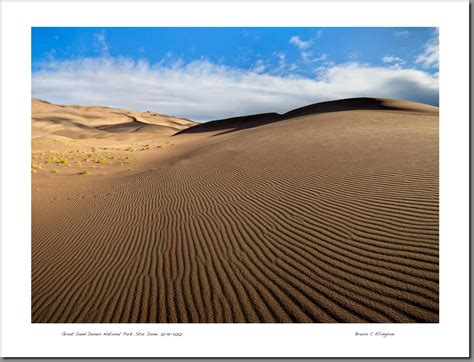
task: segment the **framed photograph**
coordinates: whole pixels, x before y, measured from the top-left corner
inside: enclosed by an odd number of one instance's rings
[[[5,2],[2,8],[2,356],[11,357],[470,357],[469,93],[469,2],[267,2],[70,2]]]

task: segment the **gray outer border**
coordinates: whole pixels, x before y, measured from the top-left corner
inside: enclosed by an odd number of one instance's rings
[[[470,306],[469,315],[470,325],[469,330],[470,338],[469,353],[470,357],[466,358],[315,358],[217,358],[109,358],[1,358],[2,360],[25,361],[29,361],[34,359],[45,361],[62,361],[73,360],[78,362],[83,361],[96,361],[109,360],[113,361],[117,360],[122,361],[157,360],[165,362],[173,362],[194,360],[207,361],[226,361],[226,360],[251,362],[264,360],[265,361],[277,360],[282,362],[300,360],[337,361],[358,360],[362,361],[367,360],[371,360],[410,361],[415,361],[422,360],[433,361],[474,360],[472,353],[472,344],[473,340],[472,329],[472,287],[473,273],[472,262],[473,258],[472,237],[472,224],[474,220],[472,212],[472,189],[473,173],[472,162],[473,150],[472,146],[473,128],[471,125],[472,117],[472,106],[474,98],[472,92],[472,63],[473,59],[472,54],[473,50],[472,43],[473,34],[472,19],[473,7],[472,0],[469,0],[469,21],[470,25],[469,44],[469,92],[470,96],[469,113],[469,131],[470,135],[469,154],[469,173],[470,177],[469,202],[469,213],[470,263],[469,267],[470,275],[469,289],[470,299]],[[44,2],[44,0],[0,0],[0,19],[2,14],[2,2]],[[3,168],[0,168],[0,184],[2,196],[4,192],[1,179]],[[2,51],[0,47],[0,80],[2,72]],[[0,111],[2,108],[2,103],[3,99],[2,95],[3,87],[3,83],[0,92]],[[442,2],[446,0],[415,0],[423,2]],[[108,2],[126,2],[131,0],[100,0]],[[364,2],[372,2],[383,1],[388,2],[391,0],[364,0]],[[343,1],[358,2],[362,2],[359,0],[331,0],[339,2]],[[199,2],[202,0],[173,0],[181,2],[186,1]],[[288,1],[286,0],[257,0],[262,2],[277,1]],[[316,0],[297,0],[308,2],[324,2]],[[139,0],[143,2],[160,2],[155,0]],[[66,0],[47,0],[50,2],[63,2]],[[413,0],[397,0],[394,2],[409,2]],[[1,300],[2,290],[0,287],[0,309],[2,305]],[[220,2],[228,0],[206,0],[213,2]],[[96,0],[82,0],[79,2],[93,2]],[[239,2],[251,2],[254,0],[239,0]],[[0,311],[0,326],[2,326],[2,314]],[[451,0],[449,1],[463,2],[467,0]],[[0,231],[2,228],[3,216],[0,222]],[[2,128],[0,123],[0,138],[2,134]],[[0,268],[0,279],[2,275],[2,271]],[[4,329],[0,330],[0,337]],[[1,350],[1,338],[0,340],[0,352]],[[0,213],[4,212],[2,207]],[[68,0],[67,1],[72,2],[75,0]],[[2,32],[0,28],[0,37]]]

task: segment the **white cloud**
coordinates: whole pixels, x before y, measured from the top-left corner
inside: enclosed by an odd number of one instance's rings
[[[292,36],[289,41],[289,43],[295,45],[299,49],[300,53],[299,53],[301,60],[305,63],[309,63],[318,61],[322,60],[314,57],[314,52],[307,50],[312,45],[315,40],[319,39],[322,35],[322,29],[316,32],[310,39],[304,41],[298,36]],[[328,55],[323,54],[323,57]]]
[[[109,52],[110,47],[107,41],[106,42],[106,37],[104,32],[100,33],[94,33],[93,36],[93,40],[94,46],[98,52],[102,54],[103,55],[107,55]]]
[[[296,70],[299,67],[295,64],[291,64],[289,65],[286,60],[286,53],[284,52],[274,52],[273,54],[278,60],[277,66],[274,70],[274,73],[279,74],[284,73],[282,72],[292,71]]]
[[[322,54],[318,57],[313,60],[317,61],[325,61],[329,58],[328,54],[324,53]]]
[[[266,64],[265,63],[262,59],[258,59],[255,64],[253,68],[252,67],[252,71],[258,74],[259,73],[263,73],[267,68]]]
[[[425,45],[422,53],[417,56],[415,62],[422,65],[423,67],[428,68],[430,67],[437,68],[439,67],[439,46],[438,39],[437,35],[428,41]]]
[[[403,64],[404,62],[405,61],[401,58],[394,56],[384,56],[382,59],[383,62],[386,63],[396,63]]]
[[[329,62],[329,58],[328,54],[324,53],[317,56],[311,51],[304,50],[300,52],[300,58],[302,62],[308,64],[312,63],[314,65],[315,63],[319,63],[323,62],[324,64],[328,64]]]
[[[286,58],[286,53],[284,52],[274,52],[274,55],[278,57],[280,61],[281,60],[285,60]]]
[[[438,78],[420,70],[412,69],[392,69],[381,67],[372,67],[358,63],[350,63],[321,68],[316,79],[279,75],[249,71],[214,64],[205,59],[188,63],[180,62],[171,64],[163,63],[151,64],[142,60],[136,61],[125,58],[102,57],[68,61],[52,61],[41,66],[41,70],[32,74],[32,96],[61,104],[103,105],[143,111],[147,110],[187,117],[196,120],[205,120],[271,111],[284,112],[300,106],[327,100],[362,96],[407,99],[436,105],[438,101]]]
[[[306,49],[311,45],[312,41],[313,40],[304,41],[298,36],[292,36],[289,41],[289,43],[294,45],[300,49],[301,50]]]
[[[305,62],[310,62],[312,60],[311,55],[312,57],[312,52],[304,51],[303,50],[300,54],[300,56],[304,63]]]

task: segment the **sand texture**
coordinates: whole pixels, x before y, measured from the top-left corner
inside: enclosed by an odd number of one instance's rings
[[[97,149],[89,160],[91,174],[80,174],[81,168],[54,162],[32,173],[32,323],[150,323],[399,322],[439,322],[439,209],[438,108],[413,103],[379,99],[353,99],[308,106],[282,115],[271,113],[194,125],[191,121],[163,116],[152,121],[127,111],[85,120],[85,111],[61,110],[70,116],[57,115],[61,107],[45,104],[40,116],[33,114],[34,146],[38,159],[51,149],[62,155],[86,152],[97,143],[109,153],[104,163],[94,161]],[[118,159],[136,156],[131,168],[113,163]],[[141,136],[151,145],[127,150],[127,143],[139,142]],[[55,117],[68,119],[62,122],[50,121]]]

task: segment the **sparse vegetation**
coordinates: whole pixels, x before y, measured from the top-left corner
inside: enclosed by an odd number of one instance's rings
[[[135,151],[148,150],[155,147],[153,144],[148,143],[144,144],[131,144],[126,149],[122,148],[106,147],[89,147],[81,149],[70,149],[58,151],[53,150],[51,151],[33,152],[31,158],[31,173],[39,172],[42,168],[51,173],[62,173],[69,174],[74,173],[84,175],[91,173],[95,174],[94,169],[102,169],[101,174],[106,174],[110,172],[105,165],[110,165],[116,167],[123,167],[131,164],[138,159],[137,153],[128,154],[123,151]],[[157,148],[162,148],[160,144]]]

